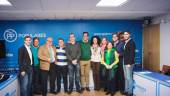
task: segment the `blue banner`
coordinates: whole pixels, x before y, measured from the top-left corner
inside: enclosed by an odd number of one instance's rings
[[[23,45],[24,41],[23,39],[26,35],[30,35],[32,37],[39,37],[40,39],[40,45],[44,44],[47,37],[53,37],[54,45],[57,45],[57,40],[60,36],[61,37],[65,40],[65,43],[68,42],[69,34],[71,32],[75,33],[76,37],[77,42],[78,41],[82,40],[82,33],[85,31],[89,32],[91,38],[93,35],[97,35],[101,37],[107,37],[111,42],[112,38],[112,33],[121,31],[126,30],[130,31],[131,35],[131,36],[134,40],[136,44],[137,49],[136,50],[136,64],[140,64],[142,59],[142,29],[143,31],[142,25],[142,21],[138,20],[39,20],[33,21],[35,20],[31,20],[29,21],[0,21],[0,39],[5,39],[6,43],[6,58],[2,59],[0,59],[0,70],[13,70],[18,68],[18,48]]]

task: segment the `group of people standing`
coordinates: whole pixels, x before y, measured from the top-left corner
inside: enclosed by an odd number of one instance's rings
[[[39,47],[39,38],[35,37],[33,38],[33,42],[31,45],[31,37],[27,35],[24,39],[24,45],[19,48],[18,55],[19,68],[20,88],[21,96],[31,96],[35,93],[38,94],[42,94],[42,96],[47,96],[48,90],[48,78],[50,85],[50,93],[54,94],[58,94],[61,90],[61,86],[62,80],[64,85],[64,92],[71,94],[74,90],[74,81],[75,83],[75,88],[76,92],[81,93],[85,90],[90,91],[89,84],[89,74],[91,69],[92,69],[94,85],[94,90],[99,91],[102,87],[106,91],[106,95],[110,95],[113,96],[118,89],[122,94],[126,94],[128,96],[133,96],[133,82],[132,73],[134,64],[135,52],[135,45],[134,41],[130,37],[130,32],[123,32],[115,34],[116,33],[112,34],[112,42],[108,41],[107,38],[102,38],[102,42],[98,36],[93,36],[89,41],[89,32],[83,32],[82,42],[76,42],[76,36],[72,33],[69,34],[69,40],[66,45],[63,38],[58,38],[58,46],[53,46],[53,38],[48,37],[45,44]]]

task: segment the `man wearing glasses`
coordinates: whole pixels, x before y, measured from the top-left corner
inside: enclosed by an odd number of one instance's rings
[[[46,44],[45,44],[39,48],[38,55],[38,56],[40,60],[40,68],[41,72],[42,88],[42,96],[47,96],[47,89],[48,75],[50,75],[50,93],[56,94],[54,93],[56,93],[55,90],[55,73],[54,75],[55,71],[54,73],[55,69],[55,65],[56,53],[56,48],[52,45],[53,43],[53,39],[50,37],[48,37],[46,41]]]

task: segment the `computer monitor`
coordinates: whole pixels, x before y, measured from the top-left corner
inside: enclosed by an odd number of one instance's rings
[[[0,58],[5,58],[6,57],[6,53],[5,40],[0,40]]]

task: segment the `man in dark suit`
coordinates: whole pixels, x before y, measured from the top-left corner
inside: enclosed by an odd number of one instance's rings
[[[124,32],[124,37],[125,41],[124,50],[123,56],[124,60],[124,67],[125,83],[125,91],[127,94],[127,96],[133,96],[133,69],[135,62],[135,47],[136,49],[135,42],[134,43],[133,39],[130,38],[130,33],[128,32]]]
[[[32,53],[30,48],[31,38],[30,36],[25,36],[24,41],[24,45],[19,48],[18,52],[18,56],[19,70],[20,86],[20,96],[32,96],[31,85],[32,87],[32,80],[33,62]]]

